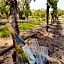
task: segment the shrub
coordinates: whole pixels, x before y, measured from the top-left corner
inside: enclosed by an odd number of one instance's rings
[[[5,28],[0,28],[0,38],[4,37],[8,37],[9,35],[9,34],[6,28],[4,27]]]

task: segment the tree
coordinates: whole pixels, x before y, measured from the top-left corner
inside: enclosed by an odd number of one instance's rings
[[[47,17],[47,22],[46,31],[48,32],[49,25],[48,27],[49,19],[49,10],[50,6],[48,0],[47,1],[47,9],[46,13],[47,11],[46,15],[47,13],[46,19]]]
[[[51,8],[53,8],[53,11],[54,15],[58,16],[57,15],[57,11],[58,13],[57,8],[57,4],[59,0],[48,0],[49,5],[50,3]]]
[[[28,17],[31,13],[29,3],[30,5],[31,0],[19,0],[21,1],[17,1],[19,2],[18,5],[18,10],[19,18],[22,19],[24,18],[23,16],[24,14],[25,18],[28,18]]]
[[[17,0],[6,0],[6,5],[9,5],[10,7],[10,13],[12,17],[12,25],[17,34],[19,34],[19,30],[18,27],[16,13],[17,15]]]
[[[41,10],[39,9],[32,12],[32,17],[34,18],[41,19],[39,18],[44,18],[46,13],[46,11],[45,10]]]
[[[53,8],[53,13],[56,17],[57,15],[57,4],[59,0],[47,0],[47,29],[46,29],[48,32],[48,26],[49,20],[48,22],[49,14],[49,7]]]

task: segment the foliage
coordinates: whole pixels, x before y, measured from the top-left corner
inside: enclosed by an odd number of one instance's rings
[[[21,9],[23,10],[17,10],[18,12],[17,13],[19,14],[19,18],[22,19],[24,19],[31,15],[31,11],[26,9]]]
[[[64,10],[58,9],[58,16],[64,15]]]
[[[33,0],[17,0],[18,5],[16,6],[18,7],[17,12],[19,15],[20,20],[22,18],[28,18],[29,15],[31,15],[30,6],[30,2]],[[0,0],[0,16],[4,17],[4,13],[5,14],[7,18],[8,18],[8,17],[10,14],[10,6],[9,5],[5,5],[5,0]],[[36,0],[34,0],[34,1],[35,1]]]
[[[36,10],[32,12],[32,17],[35,18],[44,18],[46,13],[46,11],[44,10],[39,10],[41,9],[37,10]]]
[[[52,8],[56,9],[57,8],[57,4],[59,0],[48,0],[48,2]]]
[[[53,11],[54,15],[57,15],[57,11],[58,13],[57,8],[57,4],[59,0],[47,0],[49,5],[51,6],[52,9],[53,7]]]
[[[24,12],[24,10],[17,9],[17,13],[19,14],[19,19],[25,19]]]
[[[9,35],[9,34],[6,28],[4,27],[5,28],[0,28],[0,35],[1,39],[3,37],[8,37]]]
[[[31,1],[32,0],[19,0],[21,1],[17,1],[19,2],[18,5],[18,10],[19,18],[22,19],[23,19],[23,17],[24,15],[24,18],[28,18],[29,15],[31,15],[30,6],[29,5]]]
[[[18,4],[17,6],[18,8],[18,12],[20,19],[23,15],[24,16],[27,18],[29,17],[27,16],[31,14],[29,3],[30,5],[31,0],[17,0]],[[7,18],[10,14],[10,6],[9,5],[5,5],[5,0],[1,0],[0,3],[0,11],[1,15],[5,14]],[[4,16],[3,15],[3,17],[4,17]]]
[[[2,15],[5,8],[4,4],[4,0],[1,0],[0,3],[0,12]]]
[[[9,6],[5,6],[5,0],[1,0],[0,3],[0,11],[1,15],[5,14],[7,18],[9,16],[10,12],[10,7]]]

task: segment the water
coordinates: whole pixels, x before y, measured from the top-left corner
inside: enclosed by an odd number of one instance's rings
[[[35,39],[32,39],[32,43],[31,41],[32,47],[31,51],[32,53],[35,57],[36,61],[34,61],[38,64],[50,64],[46,57],[47,54],[48,56],[48,52],[47,47],[41,46],[39,46],[37,39],[33,38]],[[23,63],[17,59],[18,64],[25,64]],[[27,64],[29,63],[24,63]]]
[[[47,47],[41,46],[39,46],[38,41],[35,37],[34,40],[33,38],[31,44],[32,42],[32,52],[36,57],[36,63],[39,64],[46,64],[47,60],[46,55],[48,55],[48,52]]]

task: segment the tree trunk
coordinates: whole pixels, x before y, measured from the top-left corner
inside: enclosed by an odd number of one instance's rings
[[[46,30],[48,33],[48,29],[49,25],[48,27],[49,21],[49,9],[50,7],[47,3],[47,15],[46,19],[47,17],[47,23]]]
[[[19,30],[18,27],[16,14],[18,14],[16,12],[16,8],[14,7],[12,7],[11,10],[12,21],[12,25],[15,30],[17,34],[19,34]]]
[[[11,16],[12,16],[12,25],[17,34],[19,34],[18,24],[17,24],[17,1],[16,0],[12,0],[10,1],[10,12],[11,12]],[[16,62],[16,51],[14,50],[14,53],[13,53],[13,61]],[[14,46],[15,48],[15,44],[13,43]],[[14,42],[14,41],[13,42]],[[15,64],[16,64],[16,63]]]
[[[12,19],[12,25],[17,34],[19,34],[19,31],[17,21],[17,0],[6,0],[6,5],[10,5],[10,12]],[[13,57],[13,61],[16,62],[16,53],[14,49]],[[13,41],[13,45],[15,49],[15,47],[14,40]],[[16,64],[15,62],[14,64]]]

